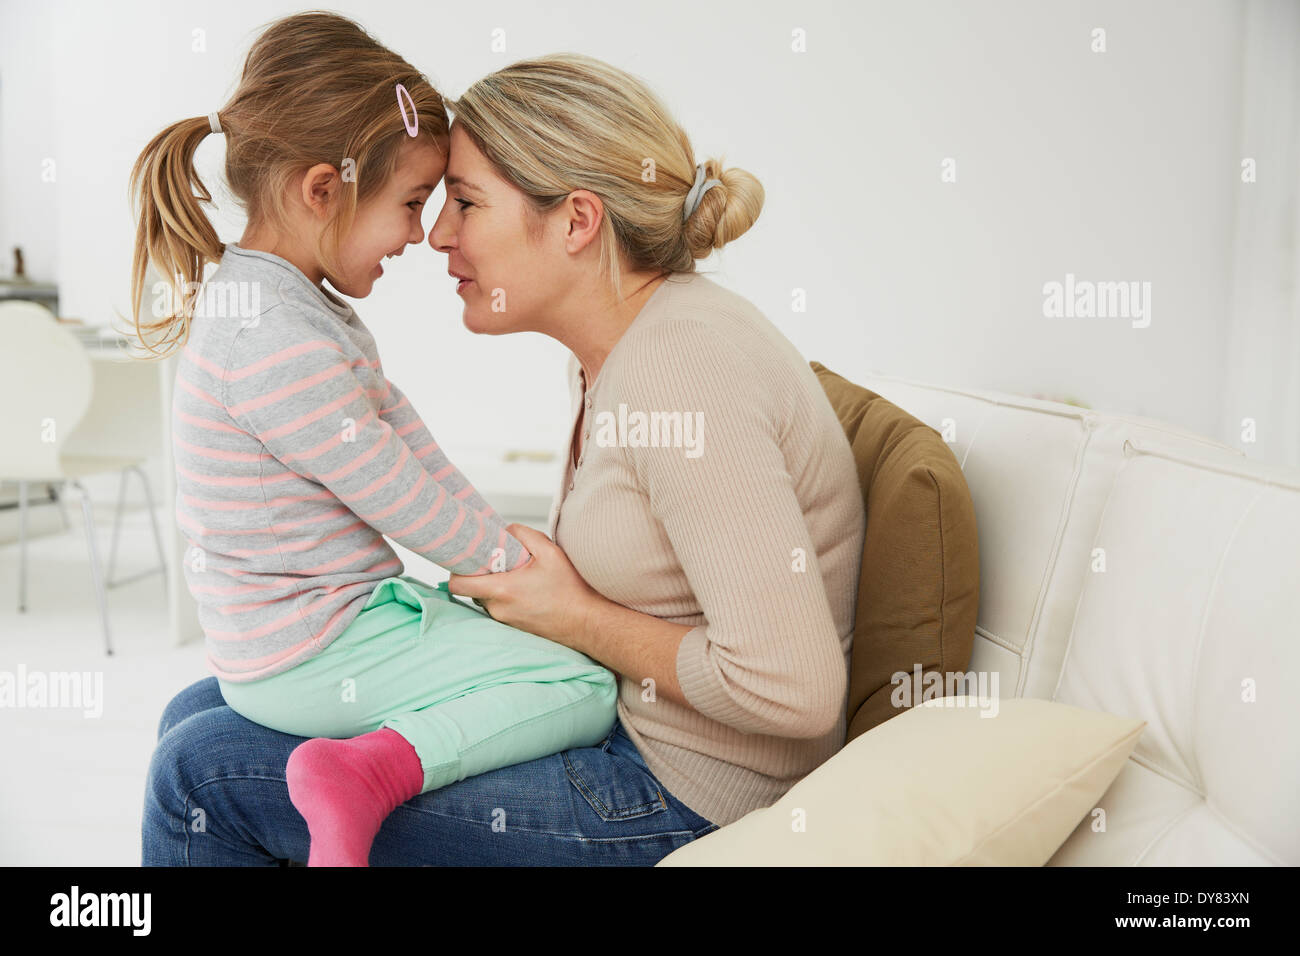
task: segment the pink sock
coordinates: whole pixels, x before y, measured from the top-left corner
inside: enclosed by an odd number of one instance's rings
[[[386,728],[349,739],[313,738],[296,747],[289,757],[286,774],[291,800],[308,824],[311,840],[308,866],[368,866],[372,843],[387,816],[399,805],[422,791],[424,776],[421,762],[414,748],[396,731]]]

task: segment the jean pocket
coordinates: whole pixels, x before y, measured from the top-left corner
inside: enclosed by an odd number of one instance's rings
[[[561,754],[569,781],[602,820],[608,822],[636,819],[668,811],[668,803],[654,778],[631,761],[605,749],[592,747],[565,751]]]

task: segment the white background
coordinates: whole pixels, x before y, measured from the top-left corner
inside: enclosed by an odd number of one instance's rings
[[[495,68],[543,52],[576,51],[603,58],[646,79],[663,96],[692,139],[699,160],[717,154],[759,176],[768,204],[753,231],[701,267],[758,305],[806,355],[851,378],[871,370],[931,382],[1075,399],[1098,409],[1156,417],[1243,448],[1253,458],[1300,464],[1300,335],[1296,309],[1297,5],[1289,0],[1113,3],[1031,2],[755,3],[416,3],[374,0],[337,6],[421,69],[450,97]],[[31,277],[60,283],[63,314],[102,324],[127,307],[133,226],[127,199],[128,171],[140,149],[165,123],[219,109],[233,91],[244,53],[261,25],[301,6],[264,0],[4,3],[0,23],[0,277],[8,272],[11,246],[23,246]],[[376,335],[389,376],[406,391],[449,453],[472,446],[561,448],[569,436],[563,346],[540,335],[475,336],[464,329],[444,257],[423,246],[396,261],[358,312]],[[1093,281],[1151,282],[1151,327],[1136,330],[1127,319],[1044,319],[1042,286],[1070,274]],[[200,150],[200,165],[219,199],[223,140],[213,135]],[[240,236],[239,210],[226,200],[216,215],[223,240]],[[1240,443],[1241,418],[1257,419],[1258,442]],[[1239,181],[1243,156],[1256,158],[1258,182]],[[956,159],[957,183],[939,180],[944,157]],[[1090,50],[1096,27],[1106,29],[1106,53]],[[791,310],[795,288],[807,290],[807,312]],[[806,30],[807,52],[790,49],[795,29]],[[55,159],[57,181],[42,182],[42,163]],[[505,30],[506,52],[491,49],[494,28]],[[192,50],[195,29],[204,31],[205,53]],[[424,224],[444,199],[439,188]]]

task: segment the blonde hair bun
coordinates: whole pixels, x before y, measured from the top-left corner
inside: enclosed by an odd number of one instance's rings
[[[754,225],[764,205],[765,191],[757,178],[745,170],[738,168],[725,168],[723,160],[710,158],[703,164],[706,179],[719,179],[721,184],[707,191],[696,209],[683,225],[684,237],[694,259],[700,259],[740,237]]]

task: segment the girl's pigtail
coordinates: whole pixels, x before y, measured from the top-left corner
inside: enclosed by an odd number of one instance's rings
[[[132,169],[130,189],[139,212],[133,260],[131,298],[136,335],[147,350],[163,357],[186,341],[206,263],[220,261],[225,248],[199,202],[211,202],[211,194],[200,180],[194,166],[194,155],[201,141],[212,131],[207,117],[182,120],[164,129],[145,147]],[[149,262],[172,284],[171,307],[157,322],[140,323],[140,311]],[[157,352],[154,345],[166,347],[165,352]]]

